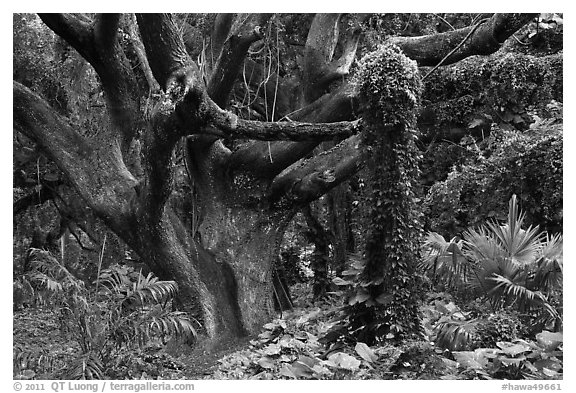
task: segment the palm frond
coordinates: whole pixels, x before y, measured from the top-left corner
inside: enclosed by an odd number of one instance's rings
[[[556,318],[558,315],[557,311],[551,306],[544,294],[539,291],[534,291],[527,289],[525,285],[513,281],[509,278],[498,274],[495,274],[490,278],[495,284],[489,295],[496,301],[500,302],[504,305],[517,305],[520,310],[524,311],[528,311],[535,308],[542,308],[548,312],[552,317]]]
[[[176,294],[178,290],[178,284],[174,281],[159,281],[150,274],[149,275],[133,285],[133,287],[122,302],[123,306],[129,308],[138,305],[143,305],[151,302],[155,304],[163,303],[173,298]]]
[[[28,274],[29,281],[37,285],[41,288],[51,292],[57,293],[63,291],[63,287],[61,283],[55,279],[42,272],[38,271],[36,272],[32,272]]]
[[[438,278],[448,286],[456,288],[462,287],[470,273],[471,266],[462,251],[462,241],[457,241],[455,237],[448,242],[439,234],[434,232],[429,232],[424,243],[424,248],[427,253],[423,259],[419,262],[419,268],[427,273],[432,275],[434,279]]]
[[[441,322],[435,327],[437,334],[436,339],[436,343],[439,347],[455,351],[464,350],[468,347],[472,340],[476,329],[477,320],[462,321],[452,320],[453,319]]]
[[[543,246],[541,250],[541,256],[548,259],[556,259],[561,260],[563,256],[563,236],[560,234],[553,235],[546,235],[546,239]]]
[[[506,256],[516,259],[520,262],[527,263],[533,262],[541,249],[543,242],[543,234],[539,231],[538,226],[534,227],[530,226],[526,229],[522,228],[525,218],[525,213],[519,211],[516,195],[513,195],[509,202],[509,210],[507,223],[502,225],[492,222],[487,224],[495,238],[506,253]]]
[[[31,272],[25,274],[31,277],[31,281],[35,280],[43,285],[47,289],[53,292],[58,292],[63,290],[70,291],[80,291],[84,290],[84,283],[76,277],[53,256],[50,252],[43,250],[32,248],[29,251]]]
[[[532,286],[548,294],[562,290],[563,286],[563,240],[562,235],[558,234],[557,235],[547,236],[545,243],[542,248],[540,256],[535,265],[535,269]]]
[[[65,372],[63,379],[74,380],[99,380],[104,378],[104,375],[102,362],[97,354],[93,352],[88,353],[80,356],[73,361]]]
[[[120,294],[125,291],[131,286],[132,282],[127,270],[117,266],[112,267],[101,271],[98,279],[98,283],[106,290],[116,294]]]
[[[472,260],[478,261],[487,260],[492,260],[504,254],[505,253],[499,243],[495,240],[490,231],[489,227],[481,226],[476,229],[468,229],[463,234],[464,241],[463,246],[463,251],[466,256]]]
[[[145,320],[144,328],[143,330],[148,337],[150,333],[156,336],[162,336],[166,337],[171,336],[189,339],[196,338],[197,336],[197,331],[195,325],[188,317],[186,313],[180,312],[170,312],[162,315],[153,317]]]
[[[61,366],[62,361],[56,356],[51,354],[46,351],[40,351],[37,349],[32,350],[18,346],[15,346],[13,350],[13,371],[15,375],[25,370],[33,370],[36,372],[46,372],[51,373]]]
[[[186,313],[180,312],[169,312],[157,307],[143,314],[134,313],[126,318],[119,324],[115,328],[111,333],[116,348],[121,348],[125,346],[137,345],[143,346],[152,339],[161,339],[165,340],[171,337],[182,338],[189,340],[195,339],[198,333],[199,323],[190,319]]]
[[[473,275],[467,284],[471,290],[478,292],[490,299],[493,307],[502,307],[514,304],[522,310],[541,308],[551,315],[558,315],[545,296],[562,287],[562,235],[549,236],[539,232],[537,227],[522,228],[525,217],[524,213],[520,212],[515,194],[509,202],[508,221],[503,225],[492,222],[474,229],[467,230],[463,235],[464,240],[463,251],[468,258],[475,261]]]

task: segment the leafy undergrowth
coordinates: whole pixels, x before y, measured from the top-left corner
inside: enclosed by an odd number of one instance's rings
[[[455,379],[459,378],[454,362],[445,362],[431,343],[424,341],[409,341],[399,345],[388,344],[371,348],[362,342],[351,346],[342,342],[326,345],[322,342],[322,338],[338,320],[334,319],[338,312],[339,307],[328,300],[316,306],[295,309],[267,324],[257,338],[250,341],[248,348],[233,353],[219,360],[218,365],[206,379],[441,379]]]
[[[49,308],[26,308],[19,311],[15,311],[13,317],[13,347],[14,379],[66,379],[63,374],[81,351],[78,345],[61,331],[58,321],[59,317],[57,312]],[[163,346],[157,343],[136,351],[128,351],[115,359],[115,364],[106,370],[106,377],[110,379],[187,379],[186,373],[187,365],[165,352]]]
[[[344,342],[324,343],[322,339],[338,320],[339,302],[337,298],[312,304],[306,301],[297,301],[297,307],[264,326],[259,336],[244,340],[223,340],[215,347],[205,347],[201,342],[194,348],[187,349],[176,341],[163,345],[155,342],[140,350],[128,351],[117,358],[113,367],[106,370],[106,377],[114,379],[372,379],[561,379],[563,370],[563,343],[562,333],[541,332],[532,339],[525,337],[514,318],[508,314],[480,315],[460,310],[449,297],[431,294],[427,303],[421,307],[425,335],[423,339],[395,343],[391,342],[369,347],[363,343],[349,344]],[[63,371],[80,350],[62,334],[58,325],[58,314],[47,308],[29,308],[14,313],[14,347],[15,379],[60,379],[59,369]]]
[[[14,312],[13,319],[13,356],[15,373],[15,378],[22,379],[47,379],[52,369],[64,367],[79,350],[75,343],[63,337],[60,333],[55,312],[50,309],[36,308]]]
[[[339,307],[337,302],[324,301],[316,305],[306,304],[265,325],[258,337],[250,341],[248,347],[230,354],[220,359],[217,366],[202,377],[206,379],[445,379],[563,379],[563,336],[561,332],[554,333],[545,330],[529,338],[515,315],[506,309],[496,314],[484,313],[479,315],[468,311],[463,311],[453,303],[449,295],[431,293],[428,300],[421,308],[425,337],[420,340],[411,340],[400,343],[389,342],[370,347],[363,343],[349,344],[342,342],[326,345],[322,339],[337,321]]]

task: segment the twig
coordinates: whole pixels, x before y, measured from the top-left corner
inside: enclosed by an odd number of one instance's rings
[[[470,31],[459,44],[442,59],[439,63],[422,78],[422,82],[423,81],[427,78],[435,71],[453,54],[459,49],[463,46],[463,45],[472,35],[478,28],[479,26],[488,20],[488,18],[485,18],[478,22]]]
[[[438,14],[433,14],[437,17],[451,28],[453,31],[456,30],[445,18]]]
[[[96,286],[95,293],[97,293],[100,279],[101,270],[106,242],[107,237],[107,233],[105,233],[104,236],[102,247],[99,259],[98,272],[97,271]]]
[[[531,44],[529,43],[523,42],[517,37],[515,36],[517,35],[512,35],[513,38],[520,44],[525,46],[529,46]]]

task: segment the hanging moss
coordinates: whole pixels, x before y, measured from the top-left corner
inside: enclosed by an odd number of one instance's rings
[[[368,145],[372,153],[368,165],[369,179],[373,193],[368,198],[369,221],[365,250],[365,266],[362,274],[358,277],[359,283],[352,298],[349,319],[349,328],[360,341],[371,342],[384,338],[402,338],[420,333],[417,293],[419,285],[415,270],[420,232],[420,224],[413,189],[414,180],[419,177],[418,162],[420,156],[414,144],[416,116],[422,87],[416,64],[407,58],[394,46],[383,46],[362,59],[358,76],[364,126],[364,144]]]

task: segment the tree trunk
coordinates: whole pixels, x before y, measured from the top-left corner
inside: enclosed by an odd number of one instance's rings
[[[201,280],[205,283],[216,280],[213,269],[217,267],[224,280],[207,284],[209,291],[218,301],[217,314],[225,310],[227,315],[222,315],[222,321],[218,327],[233,334],[254,333],[259,331],[262,325],[269,321],[274,312],[272,279],[273,265],[279,254],[280,245],[284,231],[294,213],[293,208],[284,208],[267,203],[263,197],[267,192],[267,182],[248,176],[244,173],[236,174],[230,172],[223,163],[227,162],[214,157],[229,154],[219,141],[207,147],[188,141],[187,159],[189,171],[194,181],[194,203],[202,214],[197,219],[198,223],[191,235],[199,240],[195,246],[204,257],[199,259],[210,259],[210,263],[198,264]],[[225,321],[231,319],[235,321],[234,325],[227,326]],[[197,255],[192,255],[191,260],[197,259]],[[228,295],[222,298],[222,290]]]
[[[329,227],[333,238],[333,250],[332,267],[338,276],[346,269],[346,258],[348,253],[354,252],[354,241],[351,229],[351,221],[350,212],[351,208],[348,183],[337,186],[327,194],[327,200]]]
[[[307,236],[310,242],[314,244],[315,249],[312,255],[311,268],[314,274],[313,289],[313,299],[317,300],[325,297],[329,287],[328,273],[329,253],[329,249],[328,247],[330,242],[328,234],[316,217],[313,214],[310,204],[303,209],[303,214],[306,220],[308,227]]]
[[[289,215],[285,213],[264,212],[253,209],[245,209],[226,206],[223,202],[205,218],[200,230],[202,239],[205,246],[213,255],[217,263],[227,267],[234,280],[235,297],[242,327],[250,333],[256,333],[263,324],[269,321],[274,311],[272,282],[273,264],[277,257],[284,230],[288,222]]]

